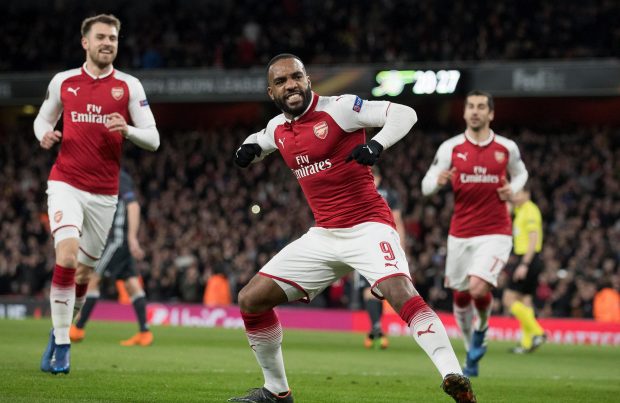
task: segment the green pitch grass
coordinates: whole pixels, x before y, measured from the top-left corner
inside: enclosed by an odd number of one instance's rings
[[[134,333],[136,325],[126,323],[94,322],[89,324],[85,341],[72,345],[72,366],[70,375],[50,375],[39,370],[39,359],[47,340],[50,320],[0,321],[0,402],[224,402],[229,397],[242,394],[247,388],[262,386],[262,377],[242,330],[160,327],[154,328],[155,342],[151,347],[121,347],[118,342]],[[285,330],[284,355],[290,384],[297,402],[305,403],[448,402],[452,401],[439,388],[440,376],[422,350],[408,337],[394,337],[388,350],[365,350],[362,346],[363,335],[358,334]],[[491,343],[488,352],[481,365],[481,376],[472,381],[480,402],[620,402],[620,348],[609,347],[545,345],[533,355],[515,356],[507,353],[510,343]],[[459,359],[464,355],[461,340],[453,340]]]

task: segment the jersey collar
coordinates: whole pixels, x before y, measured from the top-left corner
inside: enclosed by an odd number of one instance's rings
[[[86,63],[84,63],[82,67],[83,72],[93,79],[95,80],[107,78],[113,74],[114,70],[113,66],[111,66],[110,70],[104,74],[97,76],[90,72],[87,68]]]
[[[285,117],[286,121],[290,123],[293,121],[298,121],[302,119],[307,113],[315,108],[319,98],[318,94],[312,92],[312,100],[306,109],[303,113],[297,116],[292,119],[289,119]]]
[[[488,145],[493,141],[495,137],[495,133],[490,128],[490,133],[489,138],[481,142],[478,142],[471,137],[467,130],[463,133],[468,141],[473,144],[479,146],[484,147]]]

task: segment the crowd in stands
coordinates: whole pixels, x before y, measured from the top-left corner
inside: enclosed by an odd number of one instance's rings
[[[155,0],[132,2],[125,0],[108,0],[104,4],[91,0],[58,0],[50,2],[36,0],[4,1],[0,3],[1,46],[0,71],[61,70],[78,66],[83,62],[79,28],[82,19],[102,12],[114,14],[122,20],[118,67],[126,69],[263,67],[272,56],[283,51],[295,53],[308,64],[357,63],[389,63],[393,65],[402,62],[549,59],[572,59],[617,56],[620,52],[620,2],[609,0],[576,1],[533,0],[484,2],[438,0],[285,0],[189,1]]]
[[[285,245],[303,234],[314,222],[295,178],[276,154],[243,171],[232,163],[233,151],[253,128],[231,128],[210,131],[167,133],[157,154],[145,153],[130,144],[126,146],[124,164],[138,184],[143,217],[140,239],[148,257],[138,265],[150,301],[203,302],[205,289],[211,279],[227,277],[234,299],[237,292],[265,262]],[[593,318],[595,294],[603,288],[620,290],[620,171],[614,162],[620,160],[620,130],[608,128],[586,127],[564,131],[507,130],[500,133],[517,140],[530,175],[532,197],[542,211],[545,229],[543,256],[545,267],[535,300],[540,316]],[[53,265],[53,246],[47,225],[45,183],[55,153],[39,149],[33,136],[14,133],[0,137],[0,293],[45,298],[48,289]],[[454,133],[417,130],[385,153],[380,162],[384,183],[400,194],[407,233],[407,248],[416,285],[421,294],[437,309],[451,310],[451,295],[443,286],[446,239],[453,204],[452,193],[443,191],[429,198],[421,197],[420,183],[439,143]],[[328,291],[314,303],[320,306],[348,307],[351,303],[349,278]],[[102,295],[113,296],[113,285]]]

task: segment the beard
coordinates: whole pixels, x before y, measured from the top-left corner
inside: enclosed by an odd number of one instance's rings
[[[310,85],[300,94],[303,99],[302,103],[298,106],[293,108],[288,106],[285,97],[291,94],[289,93],[280,98],[275,98],[274,102],[278,108],[284,112],[284,113],[292,115],[294,117],[301,115],[306,109],[312,100],[312,91]]]
[[[113,49],[111,54],[105,54],[99,53],[99,48],[90,52],[90,58],[95,65],[100,69],[104,69],[113,63],[116,57],[116,53]]]
[[[470,122],[469,125],[470,129],[477,132],[485,128],[486,126],[486,122],[480,119],[476,122],[478,123],[474,123]]]

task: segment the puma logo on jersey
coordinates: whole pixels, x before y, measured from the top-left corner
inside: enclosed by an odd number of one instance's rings
[[[54,302],[56,303],[63,304],[67,306],[68,306],[69,299],[63,300],[65,301],[55,299]]]
[[[278,138],[278,141],[281,145],[283,149],[284,147],[284,140],[285,140],[284,138],[280,138],[279,140]]]
[[[435,323],[430,323],[427,329],[422,331],[417,331],[417,336],[419,337],[424,334],[431,333],[435,334],[435,331],[432,331],[431,328],[434,324]]]
[[[463,161],[467,161],[467,154],[469,153],[465,152],[467,153],[457,153],[456,156],[457,158],[461,158]]]
[[[398,265],[397,267],[398,261],[397,261],[394,263],[385,262],[385,267],[393,267],[398,270]]]
[[[80,87],[75,88],[75,89],[71,87],[69,87],[68,86],[67,91],[73,93],[76,97],[77,95],[77,93],[80,88]]]

